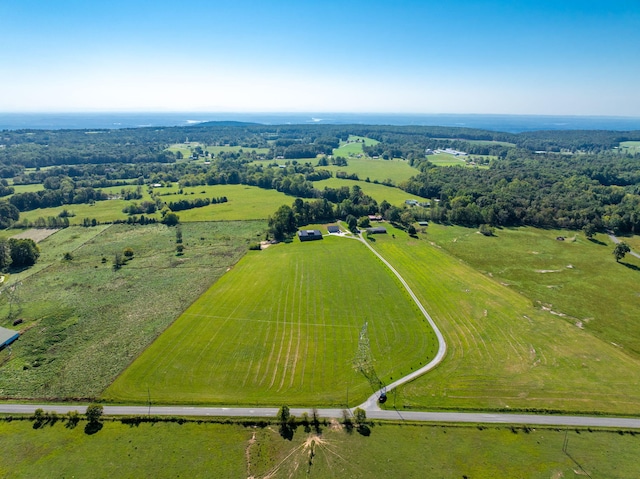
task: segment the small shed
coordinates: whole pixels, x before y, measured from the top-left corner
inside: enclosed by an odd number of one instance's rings
[[[321,240],[322,238],[322,233],[318,230],[299,230],[298,232],[298,236],[301,242],[302,241],[306,241]]]
[[[387,230],[383,227],[373,227],[371,228],[367,228],[366,231],[370,234],[386,234],[387,232]]]
[[[0,327],[0,350],[14,342],[19,336],[19,332],[12,330],[6,328]]]
[[[418,225],[421,226],[427,226],[429,225],[428,221],[418,221]]]
[[[336,225],[331,225],[327,227],[328,232],[331,234],[339,233],[340,232],[340,228]]]

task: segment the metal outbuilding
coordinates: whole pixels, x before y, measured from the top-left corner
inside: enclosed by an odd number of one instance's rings
[[[20,336],[19,332],[12,330],[6,328],[0,327],[0,350],[14,342]]]

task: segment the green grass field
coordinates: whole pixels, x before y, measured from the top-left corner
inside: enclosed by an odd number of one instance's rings
[[[60,422],[35,429],[31,421],[0,422],[0,442],[3,446],[3,459],[0,463],[0,477],[15,478],[51,477],[146,477],[163,478],[176,477],[205,478],[209,477],[302,478],[315,477],[332,478],[387,477],[418,478],[430,477],[490,479],[498,477],[540,479],[578,477],[633,479],[637,476],[637,457],[640,452],[640,439],[637,434],[581,429],[567,430],[497,426],[397,425],[384,423],[372,425],[369,436],[349,432],[337,425],[323,428],[322,435],[308,434],[298,427],[291,442],[280,437],[275,426],[252,428],[232,424],[198,423],[144,423],[133,427],[108,420],[96,434],[89,435],[84,432],[85,423],[81,422],[73,429]],[[563,453],[565,441],[567,454]]]
[[[192,153],[192,149],[195,149],[195,147],[200,146],[203,151],[207,151],[212,154],[217,155],[222,152],[230,152],[237,153],[241,151],[246,152],[250,152],[254,151],[258,154],[265,155],[269,153],[269,148],[253,148],[238,146],[219,146],[207,145],[195,142],[191,142],[189,143],[180,143],[171,145],[167,150],[174,152],[174,153],[180,151],[183,155],[184,158],[188,158]]]
[[[628,254],[619,265],[611,254],[615,246],[606,235],[597,235],[594,242],[587,240],[581,232],[556,230],[543,230],[532,228],[496,229],[496,237],[488,238],[478,234],[476,229],[433,225],[428,236],[448,251],[501,283],[509,284],[509,288],[522,293],[536,305],[547,308],[559,314],[565,321],[599,337],[607,342],[616,344],[623,350],[640,359],[640,329],[633,320],[640,317],[640,260]],[[556,237],[565,237],[566,241],[558,241]]]
[[[38,184],[16,185],[12,185],[15,191],[15,193],[35,192],[44,190],[44,185],[40,183]]]
[[[631,153],[635,153],[640,152],[640,141],[627,141],[625,142],[621,142],[619,146],[622,149],[627,152]]]
[[[418,174],[418,170],[410,166],[406,161],[398,159],[390,160],[364,158],[353,158],[348,158],[348,166],[344,167],[333,166],[321,167],[324,169],[334,172],[334,176],[337,171],[343,171],[348,174],[357,174],[362,181],[369,177],[371,181],[376,180],[380,182],[390,180],[396,184]]]
[[[268,190],[246,185],[216,185],[212,186],[205,186],[185,187],[182,194],[178,194],[178,187],[160,189],[161,199],[167,203],[184,199],[206,198],[227,196],[228,203],[221,203],[177,212],[181,222],[204,221],[226,221],[267,219],[281,205],[291,205],[295,198],[274,190]]]
[[[176,256],[175,229],[160,225],[138,226],[116,225],[91,228],[73,227],[61,230],[40,243],[41,257],[35,266],[20,273],[10,274],[8,285],[20,283],[13,306],[13,315],[9,318],[9,294],[0,294],[0,326],[12,328],[12,318],[23,317],[22,336],[11,347],[0,352],[0,397],[17,398],[84,398],[96,396],[173,321],[217,279],[246,252],[249,243],[259,240],[266,225],[262,222],[214,222],[182,224],[184,255]],[[116,253],[128,247],[133,249],[135,257],[118,271],[113,270],[112,263]],[[73,255],[72,261],[62,261],[66,251]]]
[[[165,187],[156,189],[161,199],[166,202],[203,197],[228,197],[228,203],[211,205],[204,207],[181,211],[177,212],[181,222],[206,221],[229,221],[266,219],[282,204],[290,205],[294,198],[274,190],[267,190],[256,187],[241,185],[224,185],[185,187],[182,194],[178,194],[179,187],[175,185],[174,187]],[[121,210],[133,202],[149,201],[151,199],[145,188],[143,188],[143,199],[130,201],[120,199],[98,201],[93,204],[80,204],[66,205],[50,208],[43,208],[20,213],[20,220],[34,221],[40,217],[58,216],[65,209],[72,212],[75,216],[69,218],[71,225],[81,225],[84,218],[95,219],[100,223],[127,219],[128,215]],[[134,189],[134,186],[104,188],[103,191],[117,194],[123,189]],[[160,212],[144,216],[152,218],[161,219]]]
[[[436,154],[427,156],[427,159],[432,163],[437,166],[466,166],[466,162],[462,158],[456,157],[452,155],[444,153],[439,153],[441,154]]]
[[[435,227],[431,225],[425,239],[409,239],[403,232],[395,231],[395,239],[381,235],[375,243],[375,248],[396,267],[412,287],[442,331],[448,344],[447,358],[435,370],[405,386],[390,397],[389,406],[432,409],[529,409],[579,411],[600,411],[619,414],[637,414],[640,409],[640,360],[623,349],[597,337],[567,319],[542,309],[530,299],[499,279],[480,272],[448,253],[436,241]],[[466,245],[467,254],[481,256],[482,250],[497,258],[505,252],[499,253],[498,238],[484,238],[487,247]],[[635,317],[631,314],[621,321],[630,325]]]
[[[373,392],[369,384],[351,366],[357,352],[360,329],[367,322],[376,373],[386,383],[424,364],[435,354],[437,346],[433,332],[395,278],[363,245],[352,239],[328,237],[321,241],[277,245],[260,252],[251,252],[197,301],[135,362],[106,390],[104,400],[124,402],[147,402],[147,385],[153,401],[164,403],[256,404],[345,405],[348,393],[350,405],[357,404]]]
[[[407,199],[415,199],[419,201],[424,201],[423,198],[410,194],[398,188],[370,182],[349,180],[337,178],[330,178],[328,179],[314,182],[314,187],[321,190],[326,187],[333,188],[339,188],[345,186],[350,188],[357,184],[361,188],[364,193],[371,196],[380,204],[384,199],[392,205],[402,206]]]
[[[488,169],[488,164],[479,164],[475,163],[478,161],[482,163],[487,159],[491,160],[497,158],[497,157],[478,155],[470,155],[463,157],[456,157],[456,156],[444,153],[435,154],[427,156],[427,159],[436,166],[458,166],[470,168]],[[472,160],[474,163],[471,163]]]
[[[81,422],[74,428],[68,428],[60,422],[52,426],[46,425],[39,429],[34,429],[31,422],[24,421],[2,422],[0,424],[0,441],[3,450],[0,465],[0,477],[7,478],[65,477],[120,478],[133,478],[146,477],[161,478],[178,477],[201,478],[212,477],[212,470],[216,477],[244,477],[246,470],[245,449],[252,433],[250,429],[239,426],[215,424],[144,424],[134,427],[115,422],[106,422],[100,431],[92,435],[85,434],[85,423]]]

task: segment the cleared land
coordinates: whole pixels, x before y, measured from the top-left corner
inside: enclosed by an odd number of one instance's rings
[[[179,187],[176,185],[172,187],[155,188],[163,201],[168,202],[186,199],[220,197],[225,196],[229,199],[227,203],[211,205],[177,212],[181,222],[202,221],[224,221],[257,220],[265,219],[275,211],[279,205],[284,204],[290,205],[294,198],[274,190],[267,190],[256,187],[243,185],[224,185],[185,187],[182,194],[178,194]],[[79,204],[65,205],[58,207],[38,209],[20,213],[20,220],[34,221],[40,217],[58,216],[63,210],[71,211],[75,215],[69,218],[71,225],[81,225],[84,218],[95,219],[99,222],[111,222],[115,220],[126,220],[129,216],[121,211],[133,202],[149,201],[151,197],[143,187],[143,198],[139,200],[131,200],[115,199],[98,201],[93,204]],[[117,187],[104,188],[103,191],[116,195],[123,189],[135,189],[135,186]],[[160,219],[160,212],[144,216]]]
[[[265,226],[262,222],[210,223],[182,224],[184,256],[175,256],[176,229],[162,225],[136,226],[118,225],[90,228],[72,227],[61,230],[40,243],[42,254],[36,266],[10,276],[8,286],[20,283],[14,294],[0,294],[0,326],[11,327],[13,318],[22,318],[22,336],[11,347],[0,352],[0,397],[23,398],[83,398],[96,396],[176,318],[204,291],[245,253],[249,243],[257,241]],[[113,271],[112,265],[115,255],[128,247],[133,249],[135,257],[119,270]],[[72,253],[72,261],[62,260],[66,252]],[[11,318],[9,301],[13,301]]]
[[[353,157],[347,159],[348,163],[347,167],[331,166],[321,167],[324,169],[334,172],[342,171],[348,174],[357,174],[362,181],[368,178],[372,181],[376,180],[380,182],[389,180],[396,184],[418,174],[420,171],[412,167],[405,160],[397,159],[390,160],[376,159],[372,159],[367,157],[357,158]]]
[[[314,182],[314,187],[321,190],[326,187],[333,188],[339,188],[345,186],[351,188],[355,185],[359,186],[364,193],[374,198],[379,204],[384,200],[394,205],[402,206],[407,199],[415,199],[419,201],[425,201],[421,197],[408,193],[398,188],[370,182],[349,180],[337,178],[331,178],[324,180]]]
[[[401,388],[396,395],[392,393],[388,406],[416,408],[525,409],[580,411],[602,411],[610,413],[637,413],[640,407],[640,360],[630,355],[621,348],[599,338],[561,317],[534,305],[531,300],[499,281],[477,271],[427,239],[415,240],[396,230],[395,240],[384,235],[377,237],[374,247],[395,266],[411,286],[443,332],[448,344],[448,355],[443,363],[427,375]],[[496,256],[493,238],[487,239],[486,250]],[[636,316],[626,316],[625,322],[629,325]],[[468,248],[478,254],[478,249]]]
[[[367,322],[375,370],[382,381],[387,383],[426,363],[436,353],[437,345],[433,332],[403,289],[387,269],[359,242],[343,238],[327,237],[321,241],[277,245],[260,252],[251,252],[197,301],[135,362],[108,388],[103,397],[108,401],[147,402],[149,388],[153,402],[266,405],[289,404],[345,406],[348,397],[351,405],[361,402],[372,392],[372,386],[352,368],[358,349],[358,337],[363,324]]]
[[[276,426],[250,428],[232,424],[144,423],[134,427],[114,422],[105,422],[101,430],[92,435],[85,434],[83,420],[74,428],[66,428],[62,422],[34,429],[31,421],[4,422],[0,423],[0,441],[3,445],[3,460],[0,464],[0,477],[24,478],[56,476],[65,477],[210,477],[213,470],[216,477],[294,478],[303,477],[342,478],[349,477],[448,477],[491,478],[500,477],[555,478],[581,476],[634,479],[637,475],[637,458],[640,453],[640,438],[637,434],[583,429],[562,430],[542,428],[531,429],[506,427],[376,424],[370,427],[370,436],[347,432],[341,425],[322,426],[322,434],[305,433],[299,425],[291,442],[280,437]],[[571,458],[562,451],[564,443]]]
[[[620,142],[620,148],[630,153],[635,153],[640,152],[640,141],[628,141],[624,142]]]
[[[161,199],[167,203],[184,199],[191,200],[198,198],[227,197],[228,202],[209,205],[204,207],[181,211],[177,212],[181,222],[202,221],[219,221],[258,220],[267,219],[281,205],[291,205],[295,198],[274,190],[268,190],[246,185],[216,185],[212,186],[205,186],[185,187],[182,194],[178,194],[178,187],[168,188],[157,188]]]
[[[552,311],[567,322],[619,347],[636,358],[640,358],[640,328],[634,319],[640,318],[640,260],[628,254],[618,265],[612,254],[614,245],[606,235],[598,235],[590,242],[581,232],[562,230],[543,230],[532,228],[497,229],[494,237],[488,238],[478,234],[476,229],[459,227],[443,227],[437,224],[429,228],[429,237],[445,249],[487,275],[528,297],[536,306]]]
[[[0,425],[0,440],[3,450],[0,465],[0,477],[23,478],[48,477],[90,477],[95,478],[134,477],[210,477],[213,470],[216,477],[246,477],[245,450],[252,430],[240,426],[213,424],[142,424],[136,427],[108,421],[98,432],[92,435],[85,433],[86,422],[82,421],[74,428],[68,428],[60,422],[52,426],[46,425],[39,429],[32,427],[33,423],[25,421],[15,421],[8,423],[2,421]]]

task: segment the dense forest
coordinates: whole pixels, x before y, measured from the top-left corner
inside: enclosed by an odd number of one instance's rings
[[[474,226],[485,224],[496,226],[526,225],[596,230],[611,229],[621,233],[640,233],[640,154],[619,147],[622,141],[640,141],[640,131],[543,131],[515,134],[463,128],[438,127],[351,125],[260,125],[230,122],[202,124],[190,127],[124,129],[120,130],[21,130],[0,132],[0,198],[0,226],[6,227],[18,220],[19,212],[45,207],[102,201],[113,197],[99,190],[109,186],[178,183],[180,187],[201,185],[242,184],[277,190],[292,196],[317,201],[295,206],[296,223],[378,213],[392,219],[403,217],[404,222],[421,219]],[[416,169],[415,177],[396,186],[430,201],[430,207],[407,207],[403,210],[378,203],[349,187],[316,189],[314,182],[331,177],[333,173],[323,168],[331,164],[345,164],[347,160],[332,157],[333,150],[352,135],[377,140],[363,147],[364,154],[382,159],[402,158]],[[488,168],[437,167],[429,161],[428,151],[446,148],[490,158]],[[194,162],[166,149],[171,145],[186,142],[217,146],[240,146],[241,150],[221,152],[205,162]],[[151,213],[162,207],[176,211],[200,207],[223,199],[164,202],[156,197],[150,204],[130,204],[129,214]],[[13,186],[36,183],[45,186],[42,191],[15,193]],[[358,179],[357,175],[338,172],[341,178]],[[139,199],[141,195],[123,191],[121,195],[134,195],[124,199]],[[269,153],[255,154],[258,147]]]

